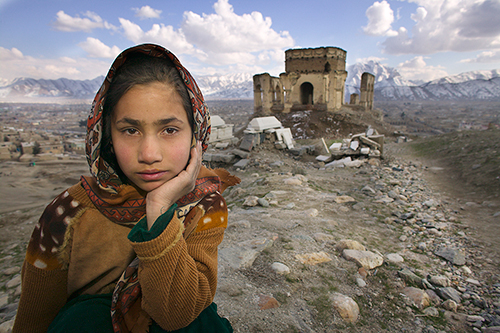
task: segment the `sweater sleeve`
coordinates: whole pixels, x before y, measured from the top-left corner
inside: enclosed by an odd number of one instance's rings
[[[78,217],[83,211],[78,202],[74,200],[68,191],[64,191],[47,206],[34,229],[27,249],[26,256],[22,271],[22,291],[15,322],[12,332],[46,332],[51,322],[67,301],[67,291],[68,271],[63,266],[58,257],[59,250],[63,244],[68,222]]]
[[[189,325],[208,306],[212,303],[215,294],[217,282],[217,249],[222,240],[227,223],[227,208],[223,197],[218,193],[213,193],[205,198],[194,208],[202,212],[198,218],[196,230],[185,240],[183,236],[184,226],[175,215],[162,233],[157,237],[151,240],[143,242],[133,242],[132,245],[140,260],[139,277],[143,295],[142,300],[142,308],[165,330],[172,331]]]
[[[22,292],[12,333],[20,333],[27,332],[34,333],[41,332],[46,332],[49,326],[59,311],[65,305],[67,298],[67,270],[51,270],[49,271],[37,268],[25,261],[22,270]]]

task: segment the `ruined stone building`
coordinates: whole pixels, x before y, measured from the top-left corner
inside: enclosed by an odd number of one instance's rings
[[[366,108],[364,109],[371,110],[373,107],[375,76],[366,72],[362,74],[360,87],[360,91],[359,104]]]
[[[347,77],[346,64],[346,51],[336,47],[318,47],[320,48],[296,49],[290,49],[285,52],[285,73],[281,73],[279,77],[274,77],[267,73],[254,75],[253,79],[254,93],[254,107],[255,113],[264,114],[271,114],[275,112],[286,112],[303,110],[330,111],[338,110],[344,105],[345,81]],[[374,76],[368,73],[363,73],[366,82],[362,81],[361,97],[356,99],[354,104],[359,104],[371,110],[373,103],[373,92]]]

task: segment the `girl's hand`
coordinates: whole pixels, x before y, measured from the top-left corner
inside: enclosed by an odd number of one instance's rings
[[[191,150],[191,156],[190,161],[186,168],[180,172],[177,176],[171,179],[147,194],[146,199],[146,213],[148,229],[149,230],[158,217],[169,209],[178,199],[192,191],[195,187],[195,183],[201,166],[202,158],[202,153],[201,142],[199,142]]]

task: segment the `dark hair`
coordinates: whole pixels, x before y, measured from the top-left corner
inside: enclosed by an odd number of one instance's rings
[[[172,61],[167,58],[152,57],[142,53],[133,53],[128,55],[123,65],[118,68],[106,93],[105,100],[103,106],[103,116],[102,123],[103,129],[100,155],[116,172],[122,181],[126,181],[126,177],[121,170],[117,162],[116,157],[112,150],[111,129],[111,121],[114,110],[121,97],[133,87],[137,85],[144,85],[156,82],[164,83],[173,87],[181,97],[183,106],[186,112],[187,116],[192,132],[194,132],[194,120],[191,101],[185,85],[178,71]]]

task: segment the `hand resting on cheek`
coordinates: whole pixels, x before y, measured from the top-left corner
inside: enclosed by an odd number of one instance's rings
[[[192,191],[195,187],[196,179],[201,167],[202,157],[202,149],[201,144],[199,141],[195,147],[191,148],[191,157],[187,167],[176,176],[150,192],[146,195],[146,213],[148,229],[150,229],[158,217],[169,209],[178,199]]]

